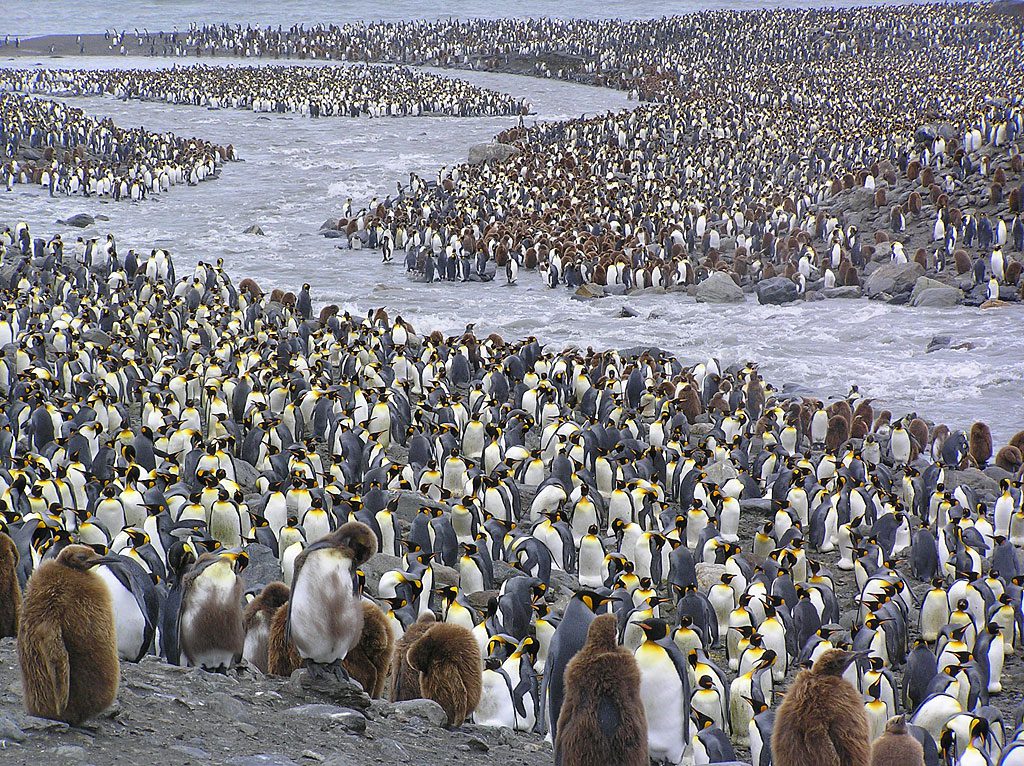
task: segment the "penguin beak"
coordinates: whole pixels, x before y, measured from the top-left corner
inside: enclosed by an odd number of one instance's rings
[[[111,554],[92,559],[89,563],[89,568],[104,564],[114,564],[120,562],[120,556],[116,554]]]

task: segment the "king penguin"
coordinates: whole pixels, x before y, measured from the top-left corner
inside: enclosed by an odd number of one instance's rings
[[[30,715],[63,721],[76,726],[112,705],[116,697],[120,674],[113,610],[108,589],[91,569],[105,561],[92,548],[79,545],[68,545],[54,559],[43,562],[34,572],[29,580],[22,609],[17,644],[25,708]]]

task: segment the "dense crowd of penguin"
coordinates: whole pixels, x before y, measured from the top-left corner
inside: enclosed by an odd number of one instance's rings
[[[1024,754],[1018,721],[994,707],[1006,663],[1021,646],[1024,431],[996,451],[983,422],[962,431],[882,409],[855,388],[829,402],[786,394],[761,378],[755,362],[686,364],[657,348],[627,352],[548,348],[535,338],[425,334],[381,309],[357,317],[330,305],[315,315],[307,284],[297,295],[232,280],[218,263],[176,274],[168,251],[121,252],[113,235],[89,257],[19,226],[3,231],[0,388],[6,395],[1,447],[0,634],[16,635],[27,710],[78,724],[115,699],[118,663],[157,654],[171,662],[225,671],[241,662],[285,676],[302,667],[319,682],[352,678],[375,696],[435,699],[453,726],[466,722],[549,733],[561,764],[619,763],[735,762],[735,747],[749,748],[753,765],[820,763],[864,764],[873,739],[897,749],[920,747],[924,763],[1020,765]],[[253,542],[267,547],[279,561],[280,581],[242,586]],[[995,493],[962,472],[971,466],[1001,478]],[[790,673],[803,670],[783,698]]]
[[[9,193],[17,183],[45,187],[51,196],[77,194],[122,200],[140,200],[180,184],[192,185],[217,177],[223,162],[236,159],[232,145],[222,147],[200,139],[153,132],[143,128],[122,128],[111,120],[90,117],[81,110],[55,101],[12,92],[13,81],[6,70],[0,70],[0,146],[4,150],[0,162],[0,180]]]
[[[1019,254],[1024,251],[1021,78],[1017,44],[1024,33],[1021,17],[1000,13],[985,4],[958,4],[824,10],[716,11],[653,20],[615,21],[539,19],[451,20],[262,29],[229,25],[197,26],[179,34],[145,35],[152,52],[162,54],[394,62],[496,69],[532,62],[532,73],[617,87],[658,103],[627,112],[519,128],[498,136],[521,150],[503,163],[451,168],[429,182],[415,177],[382,211],[377,226],[387,233],[384,254],[405,246],[407,265],[427,279],[490,280],[500,268],[513,283],[521,268],[539,268],[543,283],[575,287],[588,282],[629,288],[690,286],[715,271],[726,271],[741,287],[776,275],[790,278],[805,290],[860,285],[871,265],[917,261],[932,275],[947,272],[985,286],[987,298],[1020,299]],[[868,193],[867,208],[890,212],[883,225],[861,226],[860,217],[826,212],[830,200],[856,189]],[[912,243],[907,229],[928,220],[932,236]]]
[[[122,99],[142,99],[178,104],[202,105],[211,108],[238,108],[256,112],[297,113],[312,117],[340,116],[355,117],[398,117],[428,115],[468,117],[522,115],[530,111],[527,103],[508,95],[474,86],[466,81],[395,66],[346,66],[312,67],[301,66],[217,67],[197,65],[158,69],[69,70],[65,69],[0,70],[0,88],[37,93],[84,96],[109,94]]]

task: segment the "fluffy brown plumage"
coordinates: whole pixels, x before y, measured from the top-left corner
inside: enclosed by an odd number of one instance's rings
[[[358,682],[371,697],[379,698],[382,694],[391,664],[394,642],[387,619],[381,610],[373,604],[364,601],[362,605],[363,615],[363,626],[359,641],[350,651],[342,663],[352,679]],[[271,619],[267,643],[267,671],[270,675],[289,676],[303,665],[302,660],[287,634],[288,607],[286,602],[277,609]]]
[[[267,645],[267,671],[269,675],[280,676],[289,676],[296,670],[302,667],[302,661],[289,638],[287,633],[288,613],[287,603],[278,608],[271,619]]]
[[[593,764],[615,764],[619,766],[649,766],[647,725],[643,703],[640,697],[640,675],[635,659],[629,651],[617,644],[617,624],[615,615],[606,614],[597,617],[590,626],[585,644],[570,662],[565,673],[565,693],[558,721],[555,760],[556,766],[589,766]]]
[[[832,453],[838,452],[849,439],[850,435],[849,423],[843,415],[835,415],[829,418],[828,423],[825,441],[826,450]]]
[[[387,678],[394,648],[394,639],[384,613],[374,604],[364,601],[362,605],[364,617],[362,632],[358,643],[348,654],[342,663],[352,678],[360,683],[365,691],[373,698],[381,698]]]
[[[1018,432],[1012,437],[1008,443],[1010,446],[1014,446],[1024,454],[1024,430]]]
[[[19,554],[16,545],[8,535],[0,530],[0,638],[17,636],[19,613],[21,601],[21,592],[17,574],[17,567],[19,560]]]
[[[90,569],[103,560],[88,546],[72,545],[63,549],[56,559],[41,563],[29,580],[22,609],[18,637],[18,654],[21,671],[25,710],[31,715],[63,721],[75,726],[100,713],[115,701],[120,671],[112,603],[107,586]]]
[[[268,583],[255,599],[247,605],[243,613],[243,626],[245,631],[244,658],[265,673],[268,673],[268,646],[271,622],[279,607],[287,603],[291,591],[282,581]]]
[[[790,686],[778,711],[772,734],[773,766],[868,766],[870,755],[869,733],[861,695],[841,676],[856,655],[840,650],[829,650],[818,659],[812,669],[801,671]]]
[[[219,552],[203,553],[183,579],[183,593],[179,623],[179,638],[182,654],[189,666],[199,666],[209,670],[231,667],[242,656],[245,636],[242,619],[242,581],[235,571],[236,566],[241,567],[248,558],[245,554]],[[233,581],[227,576],[234,573]]]
[[[390,697],[393,702],[421,698],[419,679],[419,673],[410,666],[406,659],[410,647],[418,641],[435,623],[435,618],[432,613],[428,612],[419,618],[417,622],[411,625],[395,646],[392,667],[392,679]]]
[[[884,733],[874,742],[872,747],[871,766],[925,766],[923,747],[914,737],[907,732],[904,715],[893,717],[887,722]]]
[[[449,727],[460,727],[479,702],[482,686],[482,666],[479,648],[471,632],[465,627],[449,623],[436,623],[409,648],[406,658],[408,665],[418,671],[422,697],[436,701],[447,713]]]
[[[1021,468],[1024,458],[1018,448],[1008,445],[999,450],[995,458],[995,465],[1000,468],[1012,474],[1016,474]]]
[[[979,468],[985,468],[992,457],[993,453],[992,433],[986,423],[980,422],[975,422],[970,429],[969,442],[969,452],[972,462]]]

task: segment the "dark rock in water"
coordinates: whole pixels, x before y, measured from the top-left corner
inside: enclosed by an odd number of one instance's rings
[[[931,352],[950,347],[952,342],[952,339],[950,335],[934,335],[926,348],[926,353],[931,353]]]
[[[792,280],[782,276],[777,276],[758,282],[755,289],[759,303],[763,304],[780,305],[796,301],[800,297],[799,288]]]
[[[910,299],[910,294],[907,292],[900,292],[893,295],[891,295],[884,293],[877,297],[884,300],[891,305],[904,305],[909,303]]]
[[[328,230],[338,230],[338,219],[327,219],[321,226],[319,230],[321,231]]]
[[[963,297],[963,293],[956,287],[934,287],[927,289],[912,297],[911,304],[916,307],[931,307],[942,308],[951,307],[959,304]]]
[[[815,302],[822,301],[826,300],[825,296],[819,291],[809,291],[804,294],[805,301],[810,302]]]
[[[334,229],[322,229],[319,233],[326,238],[342,238],[346,236],[345,232]]]
[[[923,267],[915,261],[901,264],[887,263],[874,270],[864,283],[864,291],[868,297],[874,298],[884,293],[891,295],[912,291],[918,277],[923,275],[924,271]]]
[[[519,153],[518,147],[498,142],[486,144],[477,144],[470,147],[468,155],[468,164],[475,165],[495,161],[499,162],[504,160]]]
[[[854,285],[840,287],[826,288],[820,292],[825,298],[832,299],[849,299],[860,298],[862,294],[862,290],[859,286]]]
[[[85,228],[94,224],[96,219],[92,215],[81,213],[72,216],[62,221],[58,220],[57,223],[61,223],[65,225],[80,228]]]
[[[629,306],[623,306],[618,314],[618,318],[634,318],[639,316],[639,314],[636,310]]]
[[[604,287],[594,284],[584,284],[575,291],[572,296],[573,299],[583,301],[596,299],[605,297]]]
[[[698,303],[737,303],[745,300],[743,291],[728,274],[720,271],[715,271],[697,285],[695,295]]]
[[[604,288],[604,295],[612,295],[621,296],[626,294],[626,285],[614,284],[612,285],[606,285]]]
[[[253,235],[264,236],[265,234],[261,227],[255,224],[248,228],[242,233],[249,234]]]

